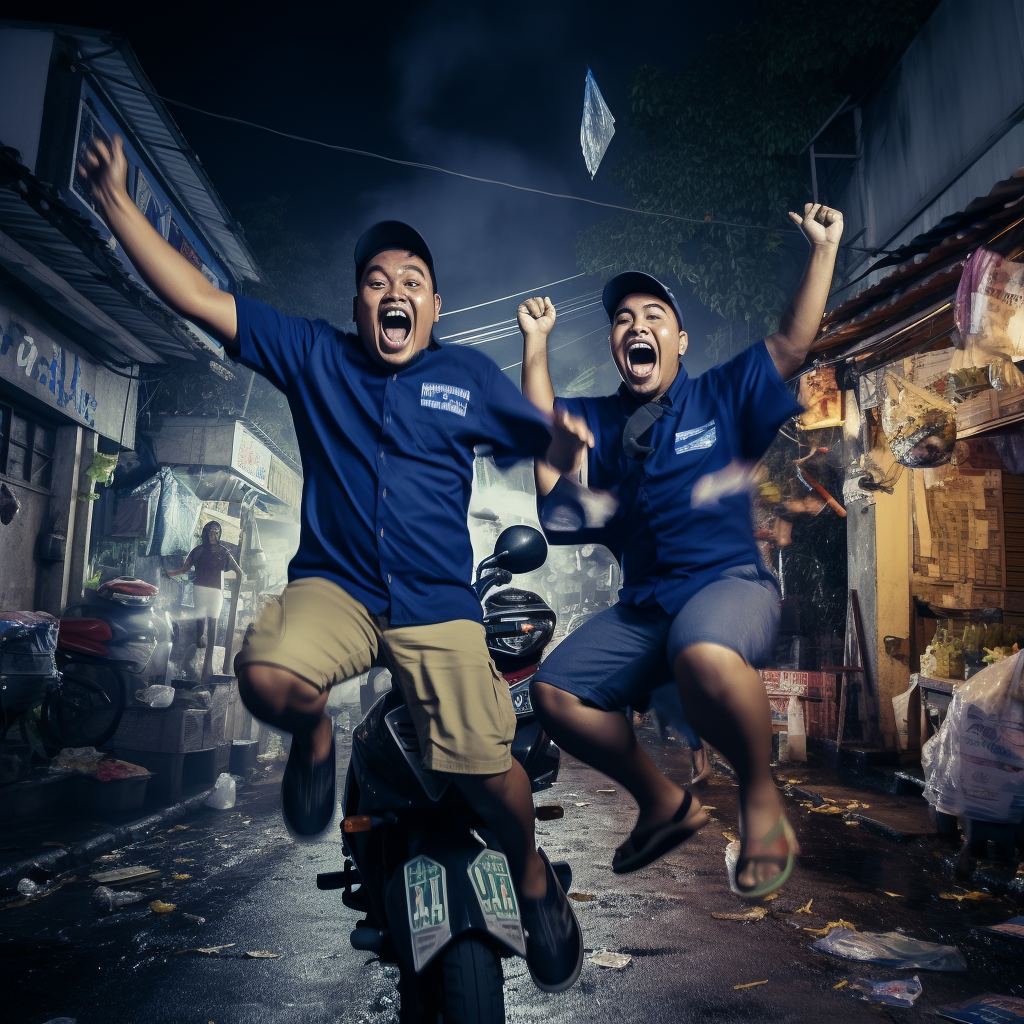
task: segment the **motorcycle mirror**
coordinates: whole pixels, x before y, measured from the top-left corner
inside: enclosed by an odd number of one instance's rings
[[[537,529],[524,525],[516,525],[507,528],[497,537],[492,558],[487,560],[490,564],[514,574],[526,573],[538,568],[543,564],[547,556],[547,545],[543,535]]]

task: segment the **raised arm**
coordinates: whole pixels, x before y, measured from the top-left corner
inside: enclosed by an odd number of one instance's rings
[[[801,367],[818,332],[828,296],[843,228],[842,213],[821,204],[805,204],[803,217],[791,212],[789,216],[798,226],[811,245],[811,250],[805,271],[783,315],[778,332],[766,338],[766,345],[780,374],[785,380]]]
[[[548,452],[548,461],[535,459],[535,476],[538,493],[543,496],[549,493],[563,474],[553,463],[565,468],[565,475],[578,475],[584,451],[594,444],[593,437],[582,421],[556,406],[548,365],[547,340],[556,320],[556,311],[549,298],[534,297],[521,304],[518,310],[518,322],[524,337],[524,356],[522,364],[521,383],[523,395],[542,411],[552,417],[552,445]]]
[[[198,550],[194,548],[187,555],[180,569],[166,572],[164,576],[171,577],[175,577],[186,573],[195,567],[195,557]]]
[[[232,355],[237,352],[237,317],[233,296],[216,288],[185,257],[166,242],[140,211],[126,191],[127,165],[120,136],[114,135],[112,149],[99,139],[93,139],[77,172],[89,182],[99,211],[133,264],[151,288],[167,305],[217,338]]]

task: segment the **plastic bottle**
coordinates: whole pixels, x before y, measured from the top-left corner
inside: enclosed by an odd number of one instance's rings
[[[787,711],[788,754],[790,760],[799,761],[806,761],[806,738],[804,718],[802,704],[796,696],[790,696]]]
[[[134,891],[115,891],[105,886],[100,886],[92,892],[91,903],[96,910],[102,912],[112,912],[122,907],[142,901],[145,897],[143,893]]]
[[[24,896],[32,895],[38,892],[42,887],[30,878],[26,877],[20,880],[17,885],[17,889],[18,893]]]

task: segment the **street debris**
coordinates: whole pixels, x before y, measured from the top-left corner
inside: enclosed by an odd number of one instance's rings
[[[234,807],[236,800],[236,788],[234,778],[228,773],[220,773],[212,791],[204,802],[206,806],[220,810],[226,810]]]
[[[183,881],[191,879],[192,875],[188,873],[179,873],[172,875],[172,881]]]
[[[732,986],[733,990],[741,990],[760,986],[768,984],[769,979],[739,984]]]
[[[843,823],[848,826],[855,826],[859,825],[859,822],[855,820],[847,820]]]
[[[11,909],[26,906],[51,895],[67,884],[77,880],[77,876],[71,876],[55,881],[51,881],[42,885],[35,883],[30,879],[22,879],[22,882],[30,882],[34,888],[29,890],[27,885],[23,891],[21,882],[19,882],[18,890],[25,898],[4,904],[4,909]]]
[[[160,877],[162,871],[146,866],[137,865],[129,867],[121,868],[91,874],[90,877],[100,885],[119,885],[146,881]]]
[[[182,915],[184,919],[191,921],[196,924],[201,925],[206,923],[205,917],[189,913],[186,913]]]
[[[191,864],[195,863],[194,858],[178,857],[173,858],[173,863],[186,864]]]
[[[94,890],[90,900],[91,904],[97,911],[107,913],[112,912],[125,906],[140,902],[145,898],[143,893],[130,890],[115,891],[105,886],[101,885]]]
[[[613,788],[603,788],[595,790],[598,794],[613,794],[617,791]]]
[[[712,912],[711,915],[713,919],[745,922],[762,920],[768,913],[766,908],[758,906],[742,912]]]
[[[909,1007],[913,1005],[923,990],[919,978],[915,975],[912,979],[884,981],[857,980],[851,983],[850,989],[862,993],[861,998],[866,1001],[883,1003],[888,1005]]]
[[[725,839],[731,843],[739,843],[739,838],[734,833],[729,830],[723,829],[722,834]]]
[[[855,925],[842,919],[828,922],[826,926],[822,928],[816,928],[804,927],[803,930],[811,934],[819,936],[827,936],[834,928],[844,928],[856,932],[857,929]]]
[[[32,895],[40,890],[41,886],[30,878],[26,877],[20,880],[17,885],[17,892],[25,896]]]
[[[237,943],[227,943],[227,944],[205,947],[197,947],[178,950],[174,951],[172,955],[177,956],[183,955],[189,953],[197,953],[207,955],[214,955],[218,954],[223,950],[231,948],[237,945]]]
[[[807,901],[807,903],[799,908],[794,912],[797,914],[805,914],[810,915],[812,914],[811,907],[813,903],[813,897]]]
[[[782,889],[767,895],[763,898],[763,902],[768,902],[772,901],[776,899],[783,894]]]
[[[959,950],[955,947],[911,938],[898,932],[876,933],[858,933],[847,928],[838,928],[813,943],[812,948],[850,960],[878,963],[893,967],[926,969],[936,971],[967,971],[967,964]]]
[[[597,900],[598,897],[592,894],[577,892],[572,892],[568,894],[568,899],[578,902],[589,902]]]
[[[981,930],[1024,939],[1024,916],[1018,916],[1012,918],[1005,922],[998,924],[987,926],[983,926]]]
[[[150,909],[155,913],[160,914],[165,914],[173,912],[176,908],[176,904],[168,903],[158,899],[153,901],[149,905]]]
[[[589,803],[585,802],[575,802],[574,805],[575,807],[580,808],[589,806]]]
[[[618,953],[607,951],[595,951],[591,956],[587,957],[588,961],[593,963],[601,967],[613,969],[621,969],[630,963],[632,958],[630,954]]]
[[[282,955],[279,953],[269,951],[257,950],[255,951],[247,951],[246,956],[250,958],[263,959],[278,958]]]
[[[847,986],[849,983],[848,979],[845,979],[833,986],[833,990],[839,990]]]
[[[190,826],[183,824],[179,824],[171,827],[167,829],[167,832],[170,833],[187,830]]]
[[[896,893],[883,890],[882,892],[886,895],[895,898],[903,898],[901,894]]]
[[[997,898],[989,893],[978,891],[971,891],[962,894],[954,893],[940,893],[940,898],[946,900],[954,900],[958,902],[969,901],[989,901]]]
[[[997,1021],[1001,1024],[1013,1024],[1024,1021],[1024,1000],[1018,997],[986,993],[959,1003],[941,1007],[936,1010],[937,1014],[948,1019],[966,1024],[977,1024],[981,1022]]]

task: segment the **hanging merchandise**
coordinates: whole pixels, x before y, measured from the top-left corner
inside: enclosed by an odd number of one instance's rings
[[[107,454],[96,451],[93,456],[92,462],[86,470],[86,475],[98,484],[109,485],[112,481],[119,458],[118,454]]]
[[[916,386],[892,371],[886,371],[885,376],[885,394],[882,412],[882,426],[892,453],[897,462],[910,468],[928,468],[947,464],[951,460],[956,442],[956,420],[954,407],[934,394]]]
[[[581,147],[588,171],[593,180],[615,132],[614,126],[615,120],[602,95],[591,71],[588,66],[585,87],[584,108],[581,129]]]
[[[161,476],[158,474],[134,488],[128,495],[119,499],[110,533],[111,537],[142,540],[146,542],[141,547],[141,553],[148,556],[151,552],[156,525],[161,487]]]
[[[980,367],[986,372],[989,383],[998,390],[1024,386],[1024,375],[1013,365],[1013,359],[1024,358],[1024,264],[1011,261],[990,250],[978,248],[966,261],[955,299],[954,318],[959,334],[950,371],[952,375],[963,368]]]
[[[187,553],[193,547],[196,529],[202,511],[203,503],[184,482],[178,479],[168,467],[164,467],[160,472],[161,487],[156,528],[153,545],[149,553],[164,556],[180,553]]]

